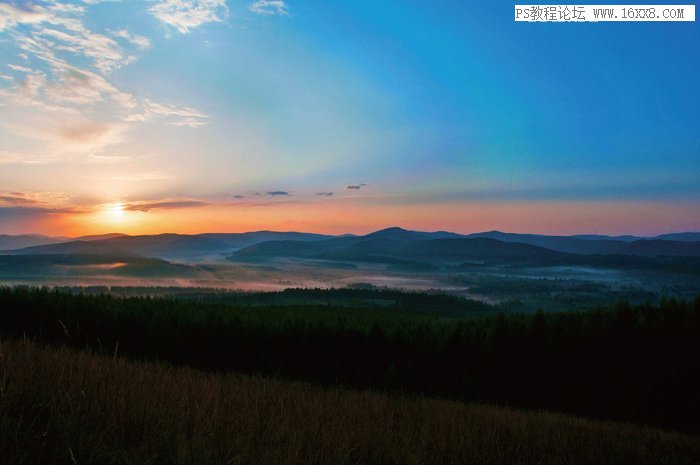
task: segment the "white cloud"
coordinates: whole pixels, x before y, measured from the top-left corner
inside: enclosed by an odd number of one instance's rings
[[[0,192],[0,201],[8,204],[47,204],[49,203],[54,205],[65,202],[70,199],[70,197],[60,192],[46,191],[35,191],[31,192]]]
[[[284,0],[258,0],[250,5],[249,10],[253,12],[258,14],[271,15],[289,15],[288,7]]]
[[[26,73],[31,73],[33,70],[27,67],[18,65],[10,64],[6,65],[11,69],[15,71]]]
[[[45,94],[50,101],[68,103],[80,105],[95,104],[103,101],[106,97],[122,94],[111,84],[106,79],[95,73],[77,68],[67,64],[56,66],[54,71],[56,76],[54,83],[47,87]]]
[[[228,16],[229,11],[225,0],[162,0],[148,10],[158,19],[175,28],[181,33],[188,33],[192,29],[210,22],[221,22]]]
[[[123,66],[133,62],[135,58],[126,54],[124,50],[120,48],[117,42],[113,39],[101,34],[93,33],[80,24],[72,24],[61,21],[53,20],[52,23],[67,28],[63,30],[54,28],[44,27],[35,31],[35,36],[46,39],[45,45],[51,44],[52,51],[68,52],[91,59],[95,67],[104,74],[108,73]]]
[[[187,127],[196,128],[208,124],[208,121],[206,120],[194,118],[186,118],[181,120],[175,121],[168,123],[171,125],[183,127],[183,126]]]
[[[17,136],[46,143],[43,151],[46,157],[66,156],[69,152],[94,156],[108,146],[122,141],[126,133],[139,123],[162,119],[169,125],[197,127],[208,123],[208,116],[188,106],[159,103],[147,98],[140,98],[114,85],[109,78],[110,72],[134,62],[136,58],[127,49],[147,50],[151,44],[148,38],[124,29],[96,31],[87,26],[85,15],[93,1],[85,1],[81,4],[52,1],[20,8],[0,2],[0,33],[15,46],[24,65],[7,63],[8,74],[0,74],[0,107],[4,108],[0,116],[0,124]],[[179,2],[168,0],[153,5],[151,11],[183,32],[206,22],[217,21],[229,13],[224,0],[188,0]],[[1,163],[26,162],[4,153]]]
[[[0,31],[13,27],[19,24],[38,24],[47,19],[50,15],[42,9],[24,10],[5,3],[0,3]]]
[[[133,122],[138,121],[145,121],[155,118],[170,118],[170,124],[179,126],[198,127],[208,123],[208,115],[204,114],[193,108],[181,106],[160,104],[149,99],[145,99],[136,111],[128,115],[124,120]]]
[[[126,30],[119,30],[112,33],[116,37],[122,38],[126,40],[140,49],[144,50],[150,48],[151,44],[150,40],[146,37],[135,34],[133,34]]]
[[[25,98],[32,99],[38,96],[41,89],[45,86],[46,82],[45,76],[42,73],[28,74],[22,81],[20,81],[17,87],[19,94]]]

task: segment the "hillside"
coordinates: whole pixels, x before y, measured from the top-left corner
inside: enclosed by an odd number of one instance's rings
[[[0,234],[0,251],[16,249],[41,245],[50,244],[61,242],[69,240],[68,238],[58,238],[32,234],[22,235],[12,235]]]
[[[196,260],[229,252],[255,243],[282,238],[288,238],[301,241],[322,239],[328,237],[323,235],[302,233],[261,231],[248,233],[232,234],[208,234],[192,235],[170,234],[132,236],[122,235],[110,235],[105,238],[96,237],[91,240],[82,239],[5,251],[12,254],[69,254],[69,253],[143,256],[179,260]]]
[[[278,257],[309,258],[330,260],[381,261],[383,256],[386,263],[402,260],[442,261],[451,260],[512,261],[538,263],[571,261],[574,255],[616,255],[650,257],[700,257],[700,242],[691,241],[695,233],[668,234],[662,238],[644,239],[625,236],[617,238],[604,236],[552,236],[504,233],[496,231],[464,235],[441,231],[435,232],[421,232],[392,227],[361,236],[332,236],[308,233],[263,231],[243,233],[209,233],[193,235],[169,234],[130,236],[117,233],[98,236],[87,236],[72,240],[34,236],[0,236],[0,249],[6,254],[91,254],[153,257],[168,260],[193,261],[223,258],[253,261]]]
[[[307,384],[231,374],[209,374],[196,370],[95,355],[61,348],[43,348],[30,343],[2,341],[0,355],[6,375],[0,405],[0,462],[7,465],[42,463],[50,456],[51,463],[108,464],[175,464],[256,463],[273,465],[342,464],[394,464],[403,463],[440,464],[490,463],[494,465],[558,463],[573,465],[632,463],[642,465],[665,463],[683,465],[696,463],[700,455],[700,440],[696,437],[618,423],[596,421],[545,412],[531,412],[423,398],[407,398],[364,391],[321,388]]]
[[[206,273],[195,267],[184,264],[174,264],[162,259],[129,255],[85,254],[81,253],[69,253],[65,254],[30,254],[0,255],[0,279],[48,278],[68,276],[79,279],[82,277],[113,276],[141,278],[185,278],[204,277]]]

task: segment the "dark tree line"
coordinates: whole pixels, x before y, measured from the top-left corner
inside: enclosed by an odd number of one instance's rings
[[[659,305],[631,306],[622,302],[616,308],[577,312],[518,314],[476,318],[449,318],[420,314],[326,305],[237,306],[230,299],[223,303],[161,298],[117,298],[106,295],[83,295],[45,290],[0,288],[0,331],[4,336],[31,337],[51,344],[68,344],[104,353],[161,360],[212,370],[231,370],[347,386],[565,411],[597,417],[627,420],[700,432],[700,297],[691,303],[667,299]]]

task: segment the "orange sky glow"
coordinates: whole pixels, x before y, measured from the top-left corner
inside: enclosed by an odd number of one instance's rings
[[[700,216],[700,207],[692,203],[660,204],[636,202],[583,203],[579,202],[504,202],[389,204],[366,204],[346,199],[336,199],[331,202],[272,202],[264,204],[210,204],[193,207],[152,209],[147,211],[126,210],[123,203],[106,204],[82,211],[53,213],[21,223],[12,233],[37,232],[48,235],[77,237],[83,235],[116,232],[131,234],[156,234],[168,232],[191,234],[207,232],[241,232],[259,230],[298,231],[334,234],[350,233],[363,234],[386,227],[395,226],[418,230],[447,230],[463,233],[485,231],[497,229],[512,232],[558,234],[598,233],[603,234],[634,234],[652,235],[675,231],[693,229],[692,219]],[[665,229],[658,229],[657,224],[665,224]]]

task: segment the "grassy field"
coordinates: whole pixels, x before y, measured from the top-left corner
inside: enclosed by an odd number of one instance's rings
[[[697,375],[700,364],[700,297],[693,302],[665,301],[658,305],[632,306],[622,303],[612,308],[589,311],[483,316],[484,304],[459,300],[457,313],[451,298],[417,294],[395,295],[401,305],[373,307],[362,293],[302,291],[266,296],[221,295],[205,298],[121,298],[108,295],[86,295],[42,289],[0,289],[0,337],[28,338],[54,345],[63,345],[109,355],[117,349],[119,356],[155,360],[211,371],[246,373],[317,384],[424,396],[529,409],[542,409],[601,419],[632,422],[696,434],[700,433],[700,382]]]
[[[401,397],[371,392],[315,387],[308,384],[229,374],[209,374],[188,368],[102,356],[66,348],[45,348],[26,341],[9,340],[0,346],[0,464],[25,464],[349,464],[691,464],[700,463],[700,438],[650,428],[588,420],[559,414],[525,411],[422,398]]]

